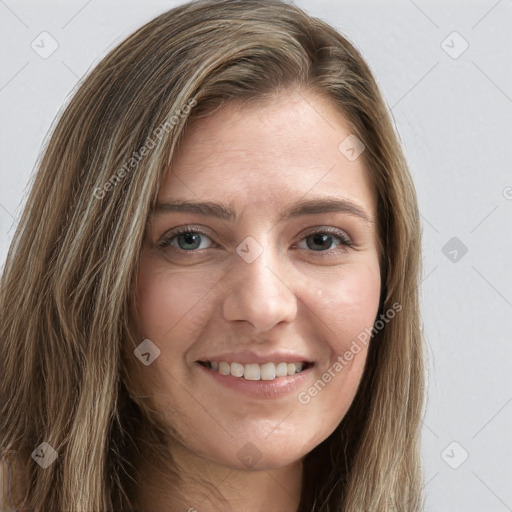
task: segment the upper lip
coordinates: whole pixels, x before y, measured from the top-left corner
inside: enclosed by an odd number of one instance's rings
[[[241,364],[249,364],[254,363],[261,364],[269,362],[296,362],[298,363],[303,362],[311,364],[313,361],[306,357],[297,353],[285,352],[274,352],[266,354],[258,354],[248,351],[241,351],[239,352],[224,353],[219,355],[209,356],[198,360],[198,361],[209,362],[214,361],[219,362],[223,361],[230,362],[237,362]]]

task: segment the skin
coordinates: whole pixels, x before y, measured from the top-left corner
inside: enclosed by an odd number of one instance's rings
[[[184,480],[178,490],[148,470],[143,472],[145,485],[140,498],[147,510],[210,512],[221,506],[203,485],[189,479],[189,475],[211,482],[230,504],[223,503],[221,510],[296,511],[300,499],[302,458],[335,431],[354,398],[363,370],[368,348],[360,344],[361,349],[307,405],[298,401],[298,394],[307,390],[330,369],[364,329],[372,327],[378,311],[381,282],[377,248],[376,199],[362,156],[351,162],[337,147],[351,132],[344,117],[329,100],[310,91],[287,91],[249,106],[232,102],[190,126],[160,190],[158,203],[180,200],[219,202],[230,205],[238,215],[238,220],[223,220],[195,213],[171,212],[155,214],[151,219],[141,259],[137,295],[142,333],[160,348],[161,354],[145,371],[156,383],[152,395],[156,409],[163,411],[174,435],[169,437],[169,448]],[[241,350],[263,353],[282,350],[304,355],[315,364],[305,382],[294,393],[272,400],[249,397],[220,385],[196,363],[213,355]],[[366,213],[368,220],[347,212],[318,213],[282,220],[279,211],[292,201],[324,197],[348,199]],[[249,235],[260,244],[264,251],[250,264],[235,251]],[[327,227],[337,229],[354,243],[354,247],[344,246],[335,232],[325,241],[316,242],[311,232]],[[195,243],[173,235],[171,229],[181,226],[198,227],[203,233]],[[248,442],[256,455],[250,469],[238,453]],[[162,237],[173,240],[168,248],[157,245]]]

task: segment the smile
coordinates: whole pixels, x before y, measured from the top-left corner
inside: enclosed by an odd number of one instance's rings
[[[225,376],[232,376],[247,380],[254,381],[263,380],[270,381],[295,375],[308,368],[312,364],[304,362],[294,363],[281,362],[279,363],[269,362],[261,364],[254,363],[246,364],[245,365],[237,362],[217,361],[199,361],[200,364]]]

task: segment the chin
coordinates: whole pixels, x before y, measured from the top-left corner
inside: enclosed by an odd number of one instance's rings
[[[281,442],[277,439],[272,442],[267,439],[255,440],[248,438],[241,440],[232,439],[228,446],[223,450],[219,450],[219,446],[211,447],[206,448],[201,455],[204,458],[215,464],[225,466],[235,470],[256,471],[264,471],[280,468],[300,462],[309,452],[315,448],[316,443],[306,444],[296,436],[293,445]],[[196,448],[196,453],[200,452]]]

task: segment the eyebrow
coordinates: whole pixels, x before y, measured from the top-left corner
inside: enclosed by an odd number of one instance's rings
[[[294,202],[279,211],[280,220],[288,220],[301,216],[326,213],[344,213],[350,215],[359,217],[367,223],[372,223],[370,216],[364,209],[352,201],[347,199],[329,198],[316,198],[318,199],[300,200]],[[211,202],[195,202],[184,200],[177,201],[158,203],[154,209],[153,214],[162,214],[178,212],[196,214],[213,217],[227,221],[235,221],[238,217],[236,213],[229,205]]]

